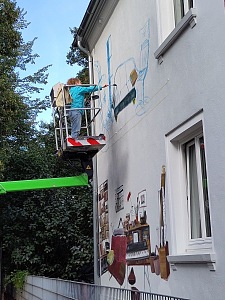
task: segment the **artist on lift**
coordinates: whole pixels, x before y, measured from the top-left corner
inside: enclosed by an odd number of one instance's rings
[[[71,136],[73,139],[77,139],[80,133],[82,117],[83,113],[84,115],[84,110],[81,108],[84,108],[84,102],[85,98],[84,98],[86,93],[94,92],[100,90],[103,88],[107,87],[108,85],[106,84],[102,86],[93,85],[91,86],[81,86],[81,81],[77,78],[71,78],[67,81],[67,85],[76,85],[69,88],[71,97],[72,98],[71,109],[69,112],[69,116],[71,123]]]

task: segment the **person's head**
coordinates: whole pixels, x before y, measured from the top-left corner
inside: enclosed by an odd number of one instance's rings
[[[67,85],[77,85],[81,84],[81,81],[77,78],[70,78],[69,80],[68,78]]]

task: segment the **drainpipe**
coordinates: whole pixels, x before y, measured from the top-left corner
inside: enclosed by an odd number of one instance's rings
[[[93,239],[94,245],[94,282],[96,285],[100,285],[100,278],[98,275],[98,245],[97,234],[99,230],[98,229],[98,212],[97,208],[98,198],[98,191],[97,170],[97,158],[95,155],[93,158],[93,233],[94,241]],[[77,36],[77,44],[79,49],[83,52],[88,55],[89,73],[89,83],[92,84],[94,83],[93,68],[93,59],[91,53],[85,48],[81,45],[81,37]],[[91,132],[92,136],[96,136],[95,129],[95,120],[91,125]],[[90,114],[94,114],[92,110]]]
[[[91,54],[87,49],[82,46],[81,42],[82,38],[79,36],[77,36],[77,42],[78,48],[88,56],[89,73],[89,83],[92,84],[94,83],[93,76],[93,60]]]

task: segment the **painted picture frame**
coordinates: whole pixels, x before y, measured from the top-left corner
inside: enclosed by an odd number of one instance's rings
[[[146,190],[144,190],[138,193],[138,204],[139,208],[144,207],[148,206],[147,205],[147,195]]]
[[[116,213],[123,209],[124,209],[124,192],[123,185],[122,185],[116,189],[115,192],[115,209]]]
[[[108,180],[104,181],[99,187],[98,204],[99,229],[98,241],[99,251],[99,259],[101,267],[99,270],[100,274],[101,275],[106,272],[107,272],[108,268],[107,261],[107,248],[109,244],[109,221],[108,200]]]

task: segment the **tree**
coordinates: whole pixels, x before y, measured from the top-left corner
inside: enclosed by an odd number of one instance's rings
[[[9,1],[2,1],[0,8],[0,74],[0,120],[1,136],[6,134],[12,129],[14,125],[14,121],[17,117],[18,111],[23,110],[23,104],[18,94],[15,93],[16,84],[17,80],[17,76],[15,70],[17,63],[17,58],[19,55],[19,50],[22,39],[19,31],[15,30],[14,26],[15,26],[19,17],[19,10],[15,8],[15,4]]]
[[[67,59],[66,62],[71,66],[75,64],[82,67],[82,69],[78,72],[77,76],[81,81],[83,83],[89,83],[89,78],[88,63],[88,59],[87,55],[83,52],[73,43],[72,44],[70,47],[70,50],[67,55]],[[75,39],[77,34],[78,28],[74,27],[72,30],[70,27],[71,34],[72,34],[74,39]]]
[[[42,190],[0,195],[0,214],[1,234],[3,253],[3,271],[6,276],[17,270],[26,270],[32,274],[80,280],[88,278],[86,270],[93,265],[92,194],[91,187],[82,187],[78,188],[66,188],[47,190]],[[32,54],[32,47],[35,40],[25,43],[22,38],[21,31],[29,25],[24,18],[25,12],[16,6],[15,0],[3,0],[1,7],[0,22],[0,59],[3,64],[0,67],[0,154],[0,178],[5,181],[70,176],[75,176],[83,172],[79,163],[58,161],[54,155],[55,145],[53,124],[40,124],[39,128],[35,128],[34,119],[38,111],[47,107],[46,99],[31,99],[32,94],[41,90],[40,86],[47,81],[48,66],[31,75],[21,79],[19,70],[25,70],[27,63],[33,63],[38,54]],[[3,110],[1,105],[5,105]],[[8,109],[8,114],[4,111]]]
[[[27,270],[30,274],[63,278],[73,280],[88,280],[88,276],[85,272],[86,267],[93,265],[93,255],[92,202],[92,191],[90,187],[81,187],[77,188],[63,188],[59,189],[23,192],[4,195],[4,201],[0,202],[2,213],[3,243],[3,267],[5,275],[17,270]],[[82,173],[80,165],[75,163],[56,160],[54,154],[54,135],[53,128],[47,128],[47,124],[42,124],[43,126],[35,133],[32,128],[29,137],[29,144],[24,139],[23,147],[14,144],[13,153],[6,166],[7,174],[5,174],[6,180],[13,180],[69,176],[74,176]],[[92,273],[88,281],[93,280]]]
[[[4,170],[4,165],[7,160],[9,148],[8,141],[13,138],[16,139],[16,134],[18,130],[25,130],[25,127],[31,126],[35,117],[40,110],[46,109],[49,104],[47,103],[46,99],[41,100],[37,99],[32,100],[27,94],[38,93],[43,88],[36,86],[38,84],[46,84],[48,75],[47,71],[49,67],[48,65],[35,73],[24,78],[20,78],[19,70],[25,70],[28,63],[33,63],[38,55],[36,54],[32,54],[32,48],[35,38],[33,41],[25,43],[23,40],[21,31],[29,25],[25,19],[25,12],[16,6],[16,2],[13,0],[2,0],[0,6],[0,178],[2,178],[2,173]]]

